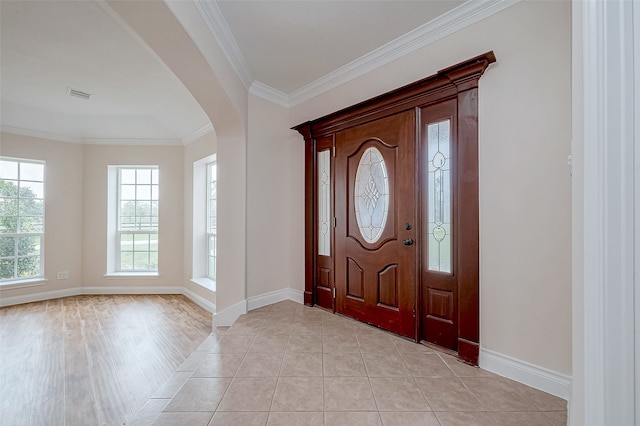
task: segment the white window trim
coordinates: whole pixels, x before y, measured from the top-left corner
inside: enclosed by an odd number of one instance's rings
[[[124,168],[149,169],[159,169],[159,165],[108,165],[108,177],[107,230],[107,271],[104,275],[105,277],[124,278],[138,278],[159,277],[160,264],[157,270],[120,270],[120,236],[122,232],[119,229],[120,211],[120,185],[119,170]],[[128,231],[124,233],[156,234],[160,240],[159,228],[158,231]],[[160,215],[158,211],[158,224]]]
[[[217,170],[217,163],[215,159],[206,164],[207,176],[206,185],[207,189],[206,204],[207,202],[206,215],[207,222],[206,227],[207,248],[206,255],[206,278],[208,278],[215,283],[216,275],[212,275],[209,268],[210,262],[211,257],[213,257],[217,263],[217,242],[216,245],[216,253],[214,257],[210,255],[210,245],[211,237],[217,240],[217,232],[215,233],[210,232],[211,226],[211,219],[212,215],[210,210],[211,206],[210,189],[210,185],[212,181],[210,173],[210,165],[215,164]],[[216,206],[217,204],[217,188],[216,190]],[[216,212],[216,223],[217,221],[217,210]],[[215,181],[217,184],[217,175]]]
[[[217,155],[213,154],[193,162],[192,201],[192,268],[190,282],[201,286],[210,290],[215,291],[216,287],[216,281],[207,276],[208,247],[207,226],[207,193],[208,189],[207,184],[207,165],[216,161]]]
[[[46,221],[46,161],[12,157],[0,156],[0,159],[17,162],[39,164],[43,165],[43,199],[45,202],[43,209],[43,231],[40,233],[28,233],[6,234],[1,234],[4,236],[18,236],[29,235],[40,236],[39,275],[23,278],[16,278],[0,281],[0,288],[4,290],[44,285],[47,281],[45,273],[45,243]],[[18,179],[20,182],[20,175]]]

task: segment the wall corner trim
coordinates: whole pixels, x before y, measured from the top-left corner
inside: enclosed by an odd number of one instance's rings
[[[248,300],[244,299],[239,302],[213,314],[213,327],[227,326],[231,326],[240,316],[247,313],[247,301]]]
[[[479,361],[480,367],[486,370],[556,396],[570,402],[572,380],[571,376],[560,373],[493,351],[481,347]]]

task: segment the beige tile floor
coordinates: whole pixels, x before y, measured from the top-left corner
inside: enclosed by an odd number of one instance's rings
[[[249,426],[254,425],[365,426],[460,425],[497,425],[550,426],[566,424],[566,401],[483,370],[460,363],[454,358],[358,322],[289,301],[285,301],[249,312],[238,319],[232,327],[216,329],[147,403],[137,415],[124,424],[129,425]]]

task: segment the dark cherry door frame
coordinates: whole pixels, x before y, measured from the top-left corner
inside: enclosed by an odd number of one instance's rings
[[[316,286],[318,273],[316,216],[317,202],[317,190],[315,179],[317,171],[317,141],[324,137],[332,137],[337,132],[400,112],[413,109],[418,116],[421,108],[450,99],[457,99],[458,140],[467,152],[467,158],[475,158],[475,164],[458,164],[459,168],[466,169],[460,191],[465,193],[477,206],[478,194],[478,167],[477,162],[478,124],[478,86],[480,78],[491,63],[496,61],[494,53],[488,52],[439,71],[433,75],[403,87],[312,121],[306,122],[294,127],[304,138],[305,148],[305,280],[304,303],[311,306],[317,303]],[[466,277],[458,289],[458,357],[477,366],[479,351],[479,234],[478,212],[476,208],[474,217],[464,219],[472,225],[467,226],[465,237],[460,239],[459,244],[467,246],[465,251],[476,254],[475,259],[462,267],[461,272]],[[416,298],[415,302],[416,318],[415,340],[419,340],[421,332],[419,283],[416,283]],[[415,142],[419,144],[417,128]]]

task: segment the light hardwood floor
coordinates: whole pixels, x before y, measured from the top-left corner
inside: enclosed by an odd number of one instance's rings
[[[5,426],[42,425],[122,425],[127,418],[137,411],[203,341],[211,332],[211,315],[183,296],[175,295],[117,295],[113,296],[79,296],[0,308],[0,423]]]

